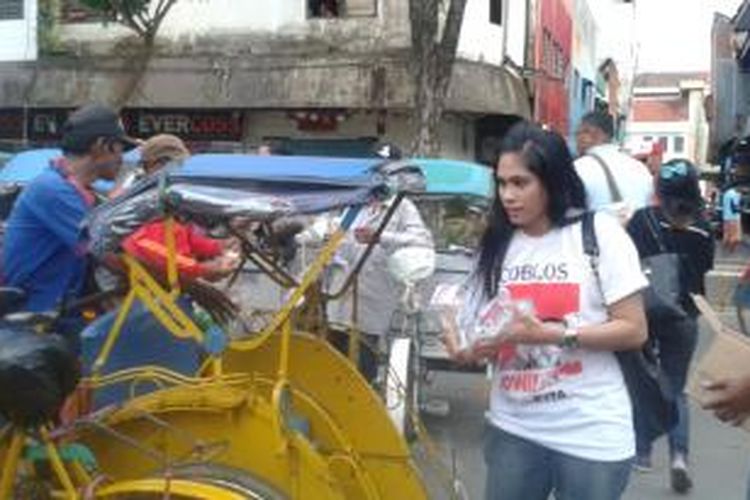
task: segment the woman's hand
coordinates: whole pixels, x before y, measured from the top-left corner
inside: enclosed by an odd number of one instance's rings
[[[470,350],[462,347],[460,342],[456,320],[457,312],[455,308],[446,308],[441,311],[440,316],[442,327],[442,333],[440,339],[446,349],[446,351],[450,358],[458,363],[465,364],[472,362]]]
[[[557,344],[561,339],[564,331],[561,326],[550,323],[545,324],[540,319],[533,315],[516,310],[514,313],[514,318],[510,324],[499,337],[502,343],[525,344]]]
[[[533,315],[516,311],[512,322],[499,334],[491,337],[481,338],[475,341],[471,349],[471,357],[476,360],[494,359],[501,347],[505,344],[525,344],[529,345],[552,344],[559,344],[564,332],[561,326],[552,323],[546,324]]]

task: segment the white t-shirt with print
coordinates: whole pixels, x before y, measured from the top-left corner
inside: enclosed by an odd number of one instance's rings
[[[635,454],[631,406],[620,368],[613,353],[583,349],[567,349],[552,345],[507,345],[501,349],[495,362],[488,417],[490,422],[505,431],[557,451],[588,460],[617,461],[631,457]],[[514,300],[529,299],[534,303],[536,314],[542,321],[563,323],[570,328],[603,323],[607,320],[606,304],[612,304],[645,287],[647,282],[640,269],[637,251],[627,234],[612,216],[597,213],[594,224],[600,249],[599,270],[605,301],[583,248],[580,222],[557,228],[540,237],[531,237],[517,230],[513,237],[503,264],[500,282]],[[462,313],[462,328],[470,327],[465,323],[467,316],[474,316],[482,301],[470,301]]]

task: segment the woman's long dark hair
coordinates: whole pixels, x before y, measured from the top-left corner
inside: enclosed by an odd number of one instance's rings
[[[567,224],[568,209],[586,209],[586,198],[583,183],[575,171],[571,154],[564,139],[557,133],[544,130],[528,122],[523,121],[513,126],[503,139],[498,157],[508,153],[517,153],[528,170],[539,178],[547,194],[548,201],[547,214],[554,228]],[[487,228],[479,244],[478,277],[487,296],[495,295],[497,286],[497,270],[501,268],[515,228],[509,220],[496,191]]]

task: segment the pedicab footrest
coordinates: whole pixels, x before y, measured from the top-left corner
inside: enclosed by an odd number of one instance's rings
[[[60,410],[66,398],[75,388],[80,375],[76,358],[62,338],[54,334],[39,334],[27,328],[2,326],[0,332],[0,415],[17,425],[25,427],[37,425],[56,420]]]

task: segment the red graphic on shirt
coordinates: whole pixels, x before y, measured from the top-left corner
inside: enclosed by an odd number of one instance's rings
[[[560,347],[548,345],[526,345],[506,344],[501,347],[497,354],[496,365],[500,373],[500,387],[507,393],[518,396],[538,394],[549,390],[564,377],[572,377],[580,375],[583,369],[581,361],[576,359],[563,361],[561,357],[562,351]],[[576,283],[535,283],[514,283],[506,286],[511,298],[515,301],[526,300],[533,302],[536,316],[543,322],[551,322],[564,323],[568,316],[578,314],[580,307],[580,286]]]
[[[517,283],[506,285],[513,301],[530,300],[534,305],[537,317],[542,321],[563,322],[566,316],[579,311],[580,288],[578,283]]]

